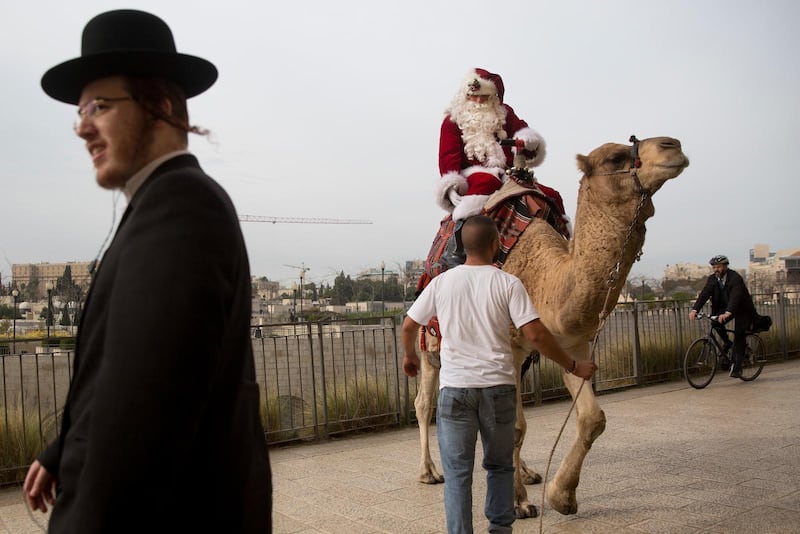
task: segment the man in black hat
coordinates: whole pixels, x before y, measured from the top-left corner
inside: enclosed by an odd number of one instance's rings
[[[141,11],[123,10],[99,14],[84,28],[81,57],[53,67],[42,77],[43,90],[53,98],[78,106],[77,135],[84,140],[101,187],[124,192],[128,206],[94,277],[81,318],[71,383],[58,437],[31,466],[22,489],[30,507],[44,512],[53,505],[49,528],[51,533],[134,532],[271,532],[272,495],[269,459],[259,412],[260,400],[249,333],[250,311],[250,276],[247,253],[235,210],[226,192],[201,169],[196,158],[187,151],[189,132],[203,133],[190,124],[185,100],[203,92],[216,81],[217,69],[204,59],[177,53],[170,28],[159,18]]]

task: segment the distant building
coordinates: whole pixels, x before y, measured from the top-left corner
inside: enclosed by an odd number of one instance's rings
[[[771,252],[767,244],[757,244],[750,252],[750,262],[747,283],[752,293],[768,293],[776,291],[800,291],[800,248],[785,249]]]
[[[356,275],[355,279],[359,281],[368,280],[374,282],[388,281],[391,278],[395,278],[400,285],[404,288],[415,287],[417,282],[424,270],[425,260],[417,259],[405,261],[403,266],[398,265],[399,271],[392,270],[385,268],[382,270],[380,266],[376,267],[371,267],[360,272]]]
[[[32,284],[37,284],[37,297],[44,297],[46,293],[46,287],[48,282],[54,285],[64,274],[69,266],[72,281],[84,291],[89,287],[91,281],[90,268],[91,262],[66,262],[62,263],[12,264],[12,285],[16,287],[26,287]]]
[[[765,263],[774,256],[774,253],[770,253],[769,249],[769,245],[765,244],[756,244],[753,249],[750,250],[750,264],[760,264]]]
[[[270,281],[265,276],[257,277],[253,276],[251,282],[255,292],[254,296],[268,300],[278,299],[280,290],[280,283],[276,281]]]
[[[710,274],[710,270],[708,264],[682,263],[676,263],[678,264],[667,265],[664,272],[664,280],[671,281],[694,280],[704,279]]]

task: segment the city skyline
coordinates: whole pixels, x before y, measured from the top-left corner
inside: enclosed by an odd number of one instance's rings
[[[268,281],[279,283],[281,288],[291,288],[293,284],[298,284],[301,279],[307,280],[308,285],[313,282],[318,288],[322,284],[333,284],[335,278],[342,272],[352,278],[373,278],[381,275],[381,264],[368,266],[356,272],[348,272],[343,269],[337,271],[329,277],[317,280],[309,278],[307,273],[312,270],[304,266],[295,266],[296,272],[295,276],[282,279],[275,278],[265,273],[251,273],[252,279],[260,279],[266,277]],[[688,266],[695,267],[697,272],[692,271],[699,279],[701,270],[706,277],[710,272],[710,268],[707,262],[696,262],[677,261],[666,264],[660,276],[644,274],[634,274],[633,269],[627,280],[629,281],[633,278],[660,280],[674,278],[669,272],[674,271],[677,266]],[[392,267],[384,262],[383,275],[388,276],[397,276],[402,279],[406,266],[410,263],[424,262],[424,258],[405,259]],[[769,244],[764,242],[755,244],[747,251],[750,256],[757,247],[765,248],[769,254],[777,256],[781,252],[800,251],[800,246],[776,250],[772,249]],[[730,267],[744,274],[749,272],[752,264],[748,261],[746,265],[739,265],[732,263]],[[59,265],[92,263],[88,261],[64,262],[33,262],[34,265],[51,264]],[[0,268],[0,285],[9,285],[11,278],[11,273],[7,274]]]

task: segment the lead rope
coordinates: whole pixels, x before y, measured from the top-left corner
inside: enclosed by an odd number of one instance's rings
[[[606,281],[607,291],[603,307],[599,315],[599,323],[595,333],[590,354],[590,361],[594,361],[597,341],[609,314],[609,302],[611,294],[616,286],[624,254],[632,235],[633,230],[639,218],[643,206],[650,194],[640,187],[641,194],[635,215],[629,227],[615,266],[610,272]],[[565,418],[560,428],[550,452],[542,484],[542,489],[540,505],[539,524],[539,533],[542,534],[543,530],[544,505],[546,486],[553,456],[567,423],[575,407],[586,380],[582,380],[578,390],[575,395]],[[642,254],[641,247],[635,256],[634,262],[639,261]],[[630,172],[635,176],[633,167]]]
[[[38,526],[43,533],[47,533],[47,524],[40,523],[34,514],[28,503],[27,499],[25,499],[24,494],[24,488],[23,490],[23,501],[25,505],[28,515],[33,523]]]

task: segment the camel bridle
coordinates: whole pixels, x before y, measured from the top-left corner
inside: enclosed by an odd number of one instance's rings
[[[596,332],[595,339],[595,345],[598,336],[604,325],[605,320],[610,311],[609,309],[609,301],[611,292],[615,289],[624,256],[636,225],[640,218],[641,211],[645,203],[650,197],[652,193],[641,185],[638,175],[638,170],[642,164],[639,154],[639,145],[640,143],[635,134],[630,136],[629,140],[632,144],[631,151],[631,161],[629,169],[616,171],[602,174],[606,175],[628,173],[632,176],[635,185],[636,191],[639,195],[639,201],[633,218],[629,226],[616,263],[613,269],[612,269],[606,282],[608,289],[605,302],[600,314],[600,323]],[[639,261],[642,254],[642,249],[640,248],[635,255],[633,262]]]
[[[635,134],[630,136],[629,140],[632,144],[630,151],[630,165],[628,169],[622,169],[614,171],[596,173],[597,176],[605,176],[621,174],[630,174],[634,182],[635,190],[638,194],[648,193],[648,197],[651,193],[641,185],[638,175],[638,169],[641,167],[642,163],[639,153],[639,147],[640,141]]]
[[[620,253],[614,268],[610,272],[606,283],[608,290],[603,308],[600,314],[600,324],[597,330],[597,335],[602,330],[605,319],[609,312],[608,308],[610,295],[613,289],[615,289],[623,259],[634,230],[640,217],[642,208],[648,199],[652,196],[652,192],[643,187],[638,176],[638,169],[641,168],[642,162],[639,153],[639,147],[640,141],[634,133],[629,139],[632,144],[630,151],[630,164],[629,168],[595,174],[598,176],[604,176],[622,174],[630,174],[634,182],[635,190],[639,197],[638,204],[633,218],[627,231],[625,239],[621,247]],[[639,261],[642,254],[641,248],[635,255],[634,262]],[[596,334],[595,341],[598,339]]]

